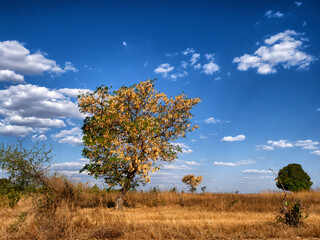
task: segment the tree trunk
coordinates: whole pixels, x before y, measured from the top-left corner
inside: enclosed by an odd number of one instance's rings
[[[115,203],[115,209],[118,210],[122,210],[122,209],[124,198],[127,192],[127,190],[123,187],[120,191],[120,192],[117,197]]]

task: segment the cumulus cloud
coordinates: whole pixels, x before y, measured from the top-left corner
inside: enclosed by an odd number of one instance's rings
[[[244,135],[238,135],[234,137],[230,136],[226,136],[221,139],[222,142],[229,142],[242,141],[246,139],[246,136]]]
[[[0,82],[6,82],[19,83],[23,83],[24,81],[24,76],[16,73],[10,70],[0,70]]]
[[[58,141],[58,143],[65,143],[69,144],[73,146],[77,145],[81,145],[83,144],[82,137],[82,131],[79,127],[75,127],[69,130],[63,130],[56,134],[52,134],[51,137],[56,141]]]
[[[56,61],[46,58],[44,53],[40,52],[31,53],[23,44],[17,41],[4,41],[0,43],[0,70],[6,70],[11,72],[5,72],[8,74],[16,81],[21,82],[23,81],[21,74],[26,75],[37,75],[46,72],[55,74],[59,74],[64,73],[68,71],[72,71],[76,72],[77,70],[72,64],[71,62],[66,62],[64,68],[57,64]]]
[[[242,170],[241,173],[248,174],[272,174],[272,171],[268,170],[261,170],[253,169],[249,169],[247,170]]]
[[[169,164],[171,165],[167,164],[169,165],[163,165],[162,169],[173,170],[188,170],[192,169],[191,167],[184,165],[177,165]]]
[[[265,145],[257,145],[256,147],[258,151],[261,150],[270,151],[274,150],[274,147],[273,146]]]
[[[181,149],[182,153],[186,154],[190,153],[194,152],[193,151],[190,147],[183,143],[170,143],[175,146],[179,146]]]
[[[123,46],[127,46],[128,45],[126,41],[123,41],[122,44]]]
[[[319,149],[318,145],[320,144],[319,142],[313,142],[313,141],[309,139],[307,140],[300,140],[295,143],[295,146],[301,147],[303,149],[312,150]]]
[[[208,75],[212,75],[215,72],[219,71],[220,68],[219,67],[216,63],[210,62],[208,63],[203,65],[203,70],[204,68],[203,73],[204,73]]]
[[[32,141],[34,142],[38,142],[47,140],[47,137],[43,134],[36,134],[32,136]]]
[[[214,60],[215,59],[215,55],[213,54],[205,54],[205,58],[208,60]]]
[[[168,73],[172,71],[172,69],[173,71],[175,67],[170,65],[169,63],[165,63],[160,65],[153,71],[158,74],[163,74],[161,75],[165,78],[168,77]]]
[[[256,161],[252,160],[242,160],[240,161],[232,163],[234,162],[214,162],[214,165],[217,166],[230,167],[234,167],[248,165],[256,164]]]
[[[237,69],[241,71],[246,71],[250,68],[257,68],[257,72],[260,74],[267,74],[276,73],[277,71],[276,66],[282,65],[284,69],[289,69],[292,67],[297,67],[297,69],[307,69],[310,65],[316,58],[302,51],[304,49],[303,42],[307,40],[301,36],[304,35],[291,30],[287,30],[272,36],[264,41],[266,45],[261,47],[252,55],[248,54],[244,54],[243,56],[234,58],[232,63],[238,63]]]
[[[284,14],[279,11],[275,12],[272,10],[270,10],[265,13],[265,17],[270,18],[280,18],[284,16]]]
[[[29,135],[34,132],[33,128],[24,126],[20,126],[12,125],[9,124],[4,122],[5,121],[0,121],[0,135],[7,136],[13,136],[24,137]]]
[[[12,86],[8,88],[0,91],[0,115],[5,118],[1,122],[2,130],[0,131],[0,135],[4,135],[27,136],[34,132],[39,132],[45,129],[66,127],[64,120],[67,118],[77,118],[81,119],[85,117],[84,115],[80,113],[76,102],[71,101],[69,96],[76,93],[79,89],[73,89],[51,90],[45,87],[41,87],[29,84]],[[16,135],[14,129],[17,128]],[[85,88],[84,91],[88,91]]]
[[[269,140],[267,143],[271,145],[272,147],[285,148],[290,148],[294,147],[294,145],[288,141],[287,140],[283,140],[275,141]]]
[[[310,153],[318,156],[320,156],[320,150],[317,150]]]

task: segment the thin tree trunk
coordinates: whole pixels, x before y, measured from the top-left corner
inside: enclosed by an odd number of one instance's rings
[[[122,210],[123,203],[125,195],[126,195],[127,191],[126,189],[122,188],[120,191],[120,192],[117,197],[115,203],[115,209],[118,210]]]

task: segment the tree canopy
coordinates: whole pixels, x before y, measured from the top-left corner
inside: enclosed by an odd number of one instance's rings
[[[309,190],[312,185],[311,179],[309,175],[303,170],[301,165],[299,164],[290,164],[285,167],[279,170],[277,182],[276,184],[278,188],[295,192],[298,191],[305,190]]]
[[[85,120],[82,128],[84,137],[83,138],[84,145],[83,154],[86,158],[90,159],[90,163],[84,166],[82,171],[86,171],[97,178],[103,178],[110,187],[115,187],[120,186],[121,190],[116,203],[116,208],[121,208],[123,197],[130,188],[137,182],[148,183],[150,180],[149,172],[153,172],[159,169],[158,161],[173,161],[177,158],[177,154],[181,149],[171,143],[180,137],[185,137],[188,131],[192,131],[199,126],[191,126],[190,120],[192,117],[191,110],[196,104],[200,102],[200,98],[189,98],[184,94],[169,98],[163,93],[156,92],[153,80],[146,80],[130,87],[123,86],[118,90],[111,92],[109,87],[102,86],[92,93],[88,93],[79,96],[79,107],[81,112],[88,115]]]

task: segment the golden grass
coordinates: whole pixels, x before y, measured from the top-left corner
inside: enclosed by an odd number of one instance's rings
[[[48,215],[44,214],[39,217],[35,211],[30,198],[21,202],[13,209],[7,208],[0,208],[0,239],[229,239],[291,239],[295,238],[310,239],[320,238],[320,191],[314,191],[289,194],[288,200],[298,199],[302,204],[310,207],[307,211],[311,214],[298,228],[276,223],[276,219],[283,197],[283,193],[237,194],[181,194],[168,192],[130,193],[125,200],[126,206],[123,211],[117,211],[109,207],[116,197],[116,193],[91,193],[84,191],[70,203],[63,202],[58,206],[54,215]],[[91,205],[90,201],[96,203]]]

